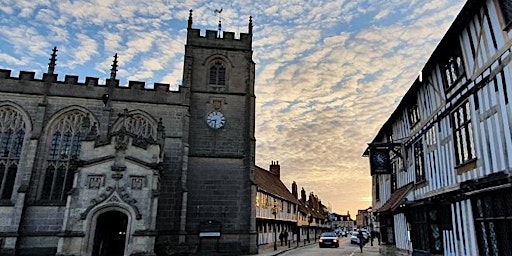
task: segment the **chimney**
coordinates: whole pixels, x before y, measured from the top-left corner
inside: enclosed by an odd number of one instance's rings
[[[301,198],[300,200],[305,203],[306,203],[306,192],[304,188],[302,188],[301,193]]]
[[[270,173],[274,174],[275,175],[280,179],[280,166],[277,160],[276,162],[272,161],[270,166],[269,169]]]
[[[295,198],[299,198],[298,197],[297,185],[295,181],[293,181],[292,186],[292,194]]]

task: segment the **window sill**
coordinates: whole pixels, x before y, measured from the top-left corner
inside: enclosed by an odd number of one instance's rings
[[[0,206],[14,206],[14,203],[10,200],[0,200]]]
[[[66,202],[64,201],[53,201],[41,200],[36,202],[32,204],[30,205],[32,206],[66,206]]]
[[[426,179],[419,181],[415,183],[416,187],[417,188],[421,188],[426,186],[427,184]]]
[[[455,169],[457,173],[457,175],[461,175],[472,170],[476,169],[476,158],[471,159],[455,167]]]

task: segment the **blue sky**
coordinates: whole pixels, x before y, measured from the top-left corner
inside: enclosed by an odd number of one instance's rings
[[[219,18],[222,22],[222,30],[238,33],[247,33],[249,16],[253,16],[253,44],[256,67],[256,111],[257,165],[267,169],[272,161],[278,161],[281,166],[281,179],[290,188],[293,181],[301,188],[314,193],[337,213],[355,212],[371,205],[371,182],[367,158],[360,157],[364,150],[399,102],[465,2],[458,0],[421,1],[417,0],[226,0],[213,1],[193,0],[155,0],[151,1],[109,0],[2,0],[0,4],[0,68],[12,70],[15,76],[20,70],[36,72],[38,79],[46,71],[52,48],[57,45],[58,51],[56,72],[61,80],[66,75],[78,75],[82,83],[86,76],[97,77],[102,81],[109,77],[113,56],[117,52],[119,69],[117,76],[124,85],[130,80],[145,81],[147,85],[155,83],[167,83],[173,86],[180,85],[189,9],[193,10],[194,28],[216,30]],[[223,8],[220,17],[214,10]]]

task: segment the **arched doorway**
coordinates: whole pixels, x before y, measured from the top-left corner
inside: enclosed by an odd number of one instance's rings
[[[93,251],[92,256],[122,256],[124,255],[128,217],[124,214],[118,211],[109,211],[101,214],[98,218],[96,222],[96,228],[94,238]]]

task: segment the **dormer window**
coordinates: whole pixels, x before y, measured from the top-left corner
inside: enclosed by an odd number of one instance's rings
[[[225,86],[226,82],[226,69],[223,62],[219,60],[215,60],[211,65],[210,67],[209,74],[209,85]]]

